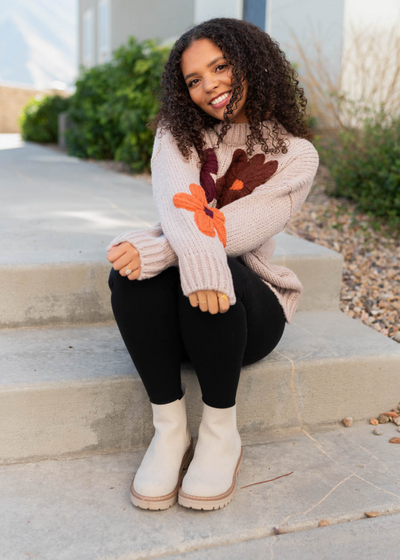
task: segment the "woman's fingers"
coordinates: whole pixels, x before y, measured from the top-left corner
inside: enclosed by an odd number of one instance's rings
[[[134,280],[138,278],[141,272],[141,266],[137,267],[135,270],[134,266],[135,266],[133,262],[132,262],[128,264],[128,265],[124,270],[130,269],[132,271],[128,276],[124,271],[124,274],[121,274],[122,270],[120,273],[121,275],[126,276],[130,280]]]
[[[196,292],[200,310],[204,312],[208,311],[208,304],[207,291],[205,290],[200,290]]]
[[[108,262],[114,263],[114,261],[118,259],[121,255],[125,253],[126,249],[119,244],[112,247],[107,253],[106,258],[110,261]]]
[[[198,299],[197,292],[192,292],[194,293],[189,294],[189,300],[192,307],[198,307]]]
[[[219,312],[224,313],[229,310],[230,304],[229,299],[217,296],[221,296],[225,295],[221,292],[213,290],[201,290],[196,292],[191,293],[188,297],[192,307],[199,307],[201,311],[205,312],[207,311],[211,313],[211,314],[215,314]]]
[[[113,269],[120,272],[121,276],[126,276],[130,279],[136,279],[140,274],[140,270],[141,264],[139,252],[137,250],[130,242],[124,242],[110,249],[107,255],[107,259],[112,263]],[[133,273],[126,274],[126,270],[131,270]]]
[[[227,312],[229,310],[230,304],[229,299],[227,299],[227,296],[223,297],[220,297],[226,295],[221,292],[217,292],[219,309],[220,312],[223,313]]]

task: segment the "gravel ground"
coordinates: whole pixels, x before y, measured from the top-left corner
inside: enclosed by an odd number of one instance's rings
[[[367,215],[356,211],[356,203],[343,198],[336,198],[328,196],[325,191],[325,186],[332,180],[327,169],[321,163],[309,195],[301,209],[290,221],[284,231],[289,234],[312,241],[343,254],[344,260],[340,302],[340,309],[349,316],[358,320],[400,343],[400,232],[392,233],[382,224],[380,229],[373,229],[377,223]],[[129,167],[115,162],[87,160],[105,168],[129,174]],[[151,174],[145,173],[133,175],[151,184]]]
[[[359,320],[400,343],[400,232],[391,233],[387,227],[381,225],[381,230],[375,230],[373,225],[378,223],[367,215],[356,211],[356,203],[343,198],[329,197],[325,192],[325,186],[331,181],[328,170],[321,164],[309,195],[299,212],[292,218],[285,232],[317,243],[341,253],[344,257],[343,273],[340,302],[340,309],[349,316]]]

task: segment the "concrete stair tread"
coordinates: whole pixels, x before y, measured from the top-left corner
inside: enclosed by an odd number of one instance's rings
[[[138,377],[136,369],[130,358],[115,321],[106,324],[35,328],[7,329],[0,330],[0,361],[2,372],[0,387],[9,386],[30,386],[37,383],[54,383],[104,379],[128,375]],[[400,345],[340,311],[316,312],[297,312],[292,324],[286,324],[282,339],[270,355],[256,363],[244,367],[243,371],[258,370],[267,371],[277,363],[315,361],[344,359],[356,361],[361,357],[369,356],[373,358],[391,354],[400,357]],[[187,369],[188,363],[183,363],[183,370]]]
[[[190,560],[213,560],[250,558],[256,560],[272,557],[277,560],[309,560],[342,558],[346,560],[371,559],[398,550],[398,525],[400,514],[398,463],[399,446],[387,442],[396,430],[393,424],[382,426],[385,434],[379,437],[372,434],[372,425],[362,424],[333,430],[313,430],[271,439],[264,444],[245,446],[242,471],[238,478],[234,500],[225,508],[217,511],[199,512],[176,505],[166,511],[150,512],[134,508],[129,501],[129,484],[143,457],[144,449],[129,453],[96,456],[84,459],[60,461],[43,461],[35,464],[11,465],[0,469],[2,496],[0,508],[2,556],[8,560],[27,558],[74,560],[140,560],[156,558],[179,558]],[[376,511],[382,514],[377,519],[367,519],[365,512]],[[284,527],[289,532],[276,536],[274,527]],[[327,519],[332,526],[318,528],[318,521]]]
[[[127,451],[145,445],[152,438],[151,407],[143,386],[115,324],[74,327],[0,330],[0,363],[3,374],[0,386],[0,462],[6,463],[30,461],[56,457],[79,457],[105,452]],[[271,354],[259,361],[243,368],[238,391],[238,427],[243,437],[249,439],[284,429],[335,424],[346,416],[352,416],[356,422],[376,415],[397,405],[393,395],[400,394],[400,345],[339,311],[297,313],[293,324],[287,324],[283,337]],[[192,365],[185,361],[182,365],[182,378],[188,389],[188,415],[194,423],[201,417],[201,393]]]

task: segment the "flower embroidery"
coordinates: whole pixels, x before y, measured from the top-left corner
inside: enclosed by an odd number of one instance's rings
[[[245,151],[237,148],[233,154],[232,161],[225,175],[217,180],[216,185],[217,208],[220,208],[253,192],[255,188],[265,183],[276,171],[279,163],[275,160],[264,163],[265,158],[265,154],[257,154],[248,161]]]
[[[206,157],[206,161],[203,163],[200,174],[200,183],[204,190],[206,195],[207,202],[209,203],[215,198],[216,188],[215,181],[211,175],[211,173],[216,175],[218,171],[218,161],[215,153],[212,147],[205,150]]]
[[[225,217],[223,213],[215,208],[209,208],[207,202],[205,193],[202,187],[194,183],[188,185],[192,194],[184,193],[178,193],[173,196],[173,202],[176,207],[185,209],[194,212],[194,219],[197,226],[202,233],[211,237],[215,237],[215,229],[224,247],[226,246],[226,238]]]

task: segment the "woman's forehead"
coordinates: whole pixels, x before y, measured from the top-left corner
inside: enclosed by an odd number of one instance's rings
[[[223,57],[223,53],[219,47],[215,43],[208,39],[198,39],[191,44],[183,53],[181,59],[181,68],[183,73],[199,70],[211,63],[218,57]]]

